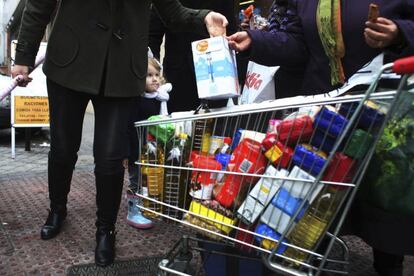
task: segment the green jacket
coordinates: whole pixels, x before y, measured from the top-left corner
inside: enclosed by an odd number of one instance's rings
[[[57,9],[52,32],[49,39],[46,57],[43,67],[44,72],[49,79],[63,86],[74,90],[96,95],[99,93],[101,84],[104,83],[104,95],[110,97],[132,97],[137,96],[144,90],[147,67],[148,32],[151,0],[61,0],[57,6],[57,0],[27,0],[18,40],[15,64],[33,66],[40,42],[53,13]],[[152,0],[153,4],[167,25],[172,27],[178,31],[190,31],[198,33],[206,33],[204,18],[209,11],[184,8],[177,0]]]

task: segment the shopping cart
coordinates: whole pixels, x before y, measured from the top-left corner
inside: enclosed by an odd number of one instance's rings
[[[290,275],[319,275],[322,271],[347,275],[348,249],[338,235],[387,121],[393,113],[401,94],[408,89],[408,79],[414,71],[414,56],[384,66],[380,73],[364,94],[339,96],[334,98],[323,95],[282,99],[265,103],[233,107],[229,109],[186,115],[176,118],[143,121],[135,123],[138,133],[141,159],[137,163],[141,167],[142,187],[139,195],[144,201],[140,206],[143,210],[182,224],[199,233],[208,241],[238,248],[242,252],[260,256],[267,266],[277,272]],[[191,241],[198,240],[184,236],[160,264],[161,274],[189,275],[195,272],[189,268],[191,250],[198,247]],[[391,71],[402,75],[398,89],[389,91],[377,91],[378,83],[383,73]],[[152,208],[151,203],[161,207]]]

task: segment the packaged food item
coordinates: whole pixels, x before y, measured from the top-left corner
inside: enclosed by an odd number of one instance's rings
[[[221,170],[224,171],[226,170],[231,158],[231,156],[230,154],[220,153],[215,155],[215,159],[222,165]],[[224,178],[224,174],[223,173],[219,173],[217,176],[217,184],[218,184],[222,183]]]
[[[244,140],[242,139],[248,138],[252,140],[256,141],[259,143],[261,143],[265,137],[267,135],[264,133],[255,131],[247,130],[241,130],[241,134],[240,141]]]
[[[190,186],[191,187],[190,194],[193,198],[202,199],[211,199],[213,190],[217,176],[217,172],[210,172],[200,171],[194,170],[192,174]],[[197,169],[216,170],[221,170],[221,164],[213,159],[204,156],[200,156],[192,162],[193,167]]]
[[[237,219],[232,219],[233,215],[230,211],[225,209],[216,202],[212,201],[205,202],[193,200],[190,205],[189,211],[199,215],[206,218],[198,218],[209,224],[213,225],[219,230],[227,234],[231,232],[233,228],[225,225],[226,224],[230,225],[234,225],[237,223]]]
[[[279,241],[281,236],[281,235],[265,224],[258,224],[258,225],[255,232],[260,235],[262,235],[273,239]],[[276,242],[259,236],[255,236],[256,241],[260,243],[263,248],[270,250],[276,247],[277,243]],[[277,251],[278,254],[283,254],[286,250],[287,246],[286,245],[282,243]],[[288,240],[284,238],[283,242],[288,242]]]
[[[224,143],[224,137],[222,136],[211,136],[210,141],[209,149],[208,153],[211,155],[214,155],[218,149],[222,147]]]
[[[336,152],[334,156],[326,171],[326,172],[323,178],[324,181],[340,182],[345,183],[352,183],[356,168],[356,161],[351,158],[340,152]]]
[[[268,134],[262,142],[262,146],[266,156],[268,160],[270,160],[275,167],[287,168],[290,164],[293,153],[293,150],[289,147],[284,145],[277,140],[277,134],[272,133]]]
[[[371,134],[361,129],[356,129],[351,135],[351,136],[343,151],[343,153],[355,159],[360,159],[364,158],[371,145],[373,141],[373,138]]]
[[[295,144],[299,142],[308,142],[313,132],[313,128],[312,123],[313,121],[311,117],[307,115],[299,116],[294,118],[290,118],[282,120],[276,127],[277,132],[278,136],[277,137],[280,142],[285,145],[290,145]]]
[[[307,172],[316,177],[320,172],[324,165],[326,161],[326,159],[319,153],[314,150],[309,150],[306,146],[302,145],[297,145],[294,152],[292,159],[293,164],[294,164]]]
[[[372,101],[367,101],[363,106],[360,115],[357,119],[357,123],[356,126],[365,130],[374,130],[378,129],[381,125],[385,118],[386,113],[385,111],[385,107],[379,105]],[[339,113],[348,119],[350,119],[355,112],[357,107],[360,104],[357,102],[353,102],[349,103],[342,103],[339,109]]]
[[[326,133],[335,138],[339,136],[344,130],[348,122],[346,118],[336,112],[333,107],[323,106],[319,111],[315,117],[313,124],[313,128],[320,130],[325,133]]]
[[[379,16],[380,14],[379,10],[379,6],[377,4],[371,3],[369,5],[368,17],[368,21],[375,22]]]
[[[215,233],[224,235],[222,234],[225,234],[221,231],[215,226],[211,224],[210,224],[196,216],[193,216],[189,214],[185,214],[183,218],[183,221],[185,221],[189,223],[200,227],[204,229],[209,230]],[[201,233],[203,235],[214,240],[218,240],[218,241],[222,239],[223,238],[219,236],[209,232],[197,229],[197,231]]]
[[[288,226],[290,221],[292,220],[295,213],[303,202],[302,198],[293,197],[285,188],[281,188],[272,200],[259,220],[264,223],[279,233],[283,233],[288,230]],[[308,205],[306,202],[305,204],[295,219],[295,223],[300,220],[303,216]]]
[[[245,18],[248,19],[250,19],[252,17],[254,9],[254,5],[249,5],[244,11],[243,13]]]
[[[315,147],[327,153],[331,152],[334,146],[337,139],[320,130],[316,129],[309,143],[310,144]]]
[[[248,138],[244,138],[236,148],[233,153],[228,167],[234,172],[256,174],[263,174],[266,164],[266,160],[261,150],[261,144],[258,142]],[[229,207],[234,203],[239,202],[244,199],[242,196],[245,189],[241,190],[241,186],[244,184],[252,183],[256,181],[257,177],[232,174],[226,177],[225,182],[219,193],[217,194],[216,198],[224,207]],[[236,202],[235,200],[237,196],[238,200]]]
[[[165,159],[165,165],[177,167],[175,168],[164,168],[164,175],[163,198],[164,203],[180,208],[184,208],[186,184],[187,171],[179,169],[181,166],[185,166],[187,162],[189,147],[188,134],[181,132],[175,137],[168,143],[167,143]],[[163,213],[175,218],[181,218],[181,212],[175,208],[163,207]]]
[[[268,125],[267,133],[266,134],[268,135],[272,133],[276,133],[276,129],[277,125],[281,122],[281,120],[275,119],[270,119]]]
[[[250,245],[254,243],[254,235],[238,229],[235,236],[236,239]],[[245,252],[249,253],[253,251],[253,248],[247,245],[236,242],[235,247]],[[256,228],[256,225],[251,225],[253,224],[248,225],[243,223],[244,222],[239,222],[238,227],[244,230],[248,230],[249,231],[254,232]]]
[[[269,165],[266,170],[263,177],[258,181],[237,211],[238,216],[242,219],[245,223],[250,224],[254,223],[260,215],[264,209],[269,203],[277,192],[283,182],[283,179],[275,179],[265,177],[267,176],[273,176],[286,177],[289,172],[283,169],[277,171],[273,166]]]
[[[144,151],[141,156],[141,160],[143,164],[141,167],[142,187],[142,194],[155,200],[161,201],[163,197],[164,175],[164,167],[159,167],[147,166],[144,164],[163,165],[164,163],[164,155],[163,148],[156,142],[154,137],[150,135],[147,135],[147,141],[144,148]],[[143,203],[145,207],[157,212],[161,212],[161,205],[149,200],[144,199]],[[149,217],[155,217],[156,215],[152,212],[148,211],[144,211],[144,214]]]
[[[289,192],[291,196],[302,199],[304,199],[312,187],[315,183],[314,184],[315,177],[314,177],[305,171],[301,169],[297,166],[294,166],[288,176],[288,177],[296,180],[287,180],[284,182],[282,187]],[[318,183],[308,200],[311,204],[323,187],[323,184]],[[307,181],[301,181],[303,180],[309,180]]]
[[[160,123],[162,124],[152,125],[148,127],[150,135],[151,134],[157,141],[161,141],[164,144],[166,144],[168,140],[172,139],[171,138],[174,134],[175,128],[174,124],[170,123]],[[148,118],[149,121],[154,121],[164,119],[167,117],[163,115],[155,115]]]
[[[229,155],[231,153],[231,149],[232,139],[229,137],[223,137],[223,142],[220,147],[217,148],[214,153],[215,155],[220,154],[225,154]]]

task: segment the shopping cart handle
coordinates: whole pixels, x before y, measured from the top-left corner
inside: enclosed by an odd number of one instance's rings
[[[392,68],[393,71],[398,74],[407,74],[414,73],[414,56],[409,56],[411,57],[402,58],[395,61]]]

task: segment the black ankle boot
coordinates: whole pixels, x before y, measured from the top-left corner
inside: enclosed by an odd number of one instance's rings
[[[51,239],[58,235],[60,232],[62,226],[67,214],[66,210],[57,211],[55,210],[51,210],[44,225],[42,226],[41,231],[41,239],[46,240]]]
[[[97,243],[95,251],[95,264],[98,266],[105,267],[112,264],[114,262],[115,254],[115,230],[99,229],[99,227],[96,233],[96,243]]]

